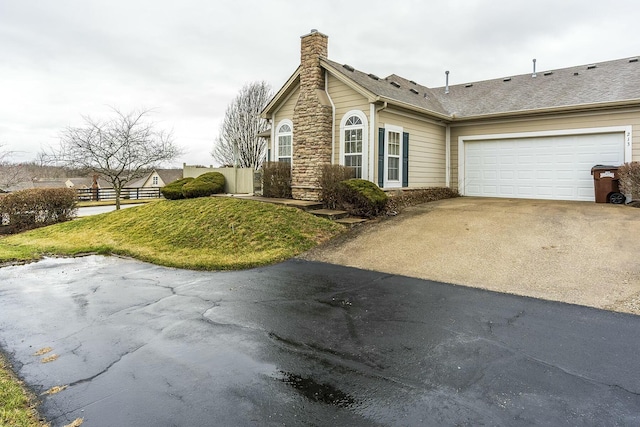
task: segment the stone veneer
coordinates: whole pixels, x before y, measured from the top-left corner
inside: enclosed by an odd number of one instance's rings
[[[318,182],[322,165],[331,163],[332,141],[332,108],[325,90],[325,73],[320,64],[320,57],[328,57],[328,36],[313,30],[309,34],[301,37],[301,54],[300,93],[294,109],[293,121],[292,174],[292,194],[294,199],[307,200],[318,200],[320,188]]]

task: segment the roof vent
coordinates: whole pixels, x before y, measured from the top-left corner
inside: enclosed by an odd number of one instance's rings
[[[579,74],[579,72],[574,72],[573,74],[574,76],[578,76]]]
[[[629,59],[629,61],[627,62],[632,63],[638,62],[639,59],[637,57]]]
[[[587,68],[588,70],[595,69],[597,66],[594,64],[590,64],[592,65],[588,65]]]
[[[410,88],[410,91],[415,94],[419,94],[419,92],[413,88]]]
[[[381,79],[377,76],[373,74],[368,74],[369,77],[377,81]]]
[[[445,71],[446,79],[445,94],[448,94],[449,92],[449,70]]]
[[[353,72],[355,70],[354,67],[351,66],[347,64],[344,64],[343,67],[344,68],[348,70],[349,71]]]
[[[464,86],[467,88],[469,88],[473,86],[473,84],[471,83],[469,83]]]
[[[508,78],[504,78],[503,81],[503,82],[507,82],[511,81],[511,77],[506,77]]]
[[[536,60],[535,58],[531,61],[533,61],[533,71],[532,78],[533,78],[537,77],[536,70]]]
[[[544,76],[549,76],[553,74],[554,73],[550,71],[548,72],[543,73]]]
[[[410,83],[414,85],[418,85],[417,84],[415,81],[411,80],[409,80]]]
[[[423,96],[424,96],[425,99],[428,99],[428,96],[426,92],[425,92]]]
[[[390,84],[395,87],[398,88],[402,87],[400,85],[400,84],[394,81],[391,81]]]

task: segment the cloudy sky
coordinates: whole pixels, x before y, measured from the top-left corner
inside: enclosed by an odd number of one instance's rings
[[[141,108],[154,109],[153,118],[161,128],[173,129],[176,141],[186,152],[175,164],[213,164],[210,153],[227,105],[246,82],[265,80],[277,91],[298,66],[300,37],[314,28],[329,36],[329,58],[381,76],[395,73],[430,87],[444,86],[444,70],[450,70],[450,83],[456,84],[531,72],[533,57],[540,71],[640,55],[637,31],[640,3],[635,0],[584,1],[566,0],[450,0],[446,1],[402,0],[391,1],[285,0],[90,0],[0,0],[0,144],[14,152],[14,161],[32,160],[42,148],[57,146],[59,133],[64,127],[82,125],[82,114],[97,118],[109,117],[109,105],[124,111]]]

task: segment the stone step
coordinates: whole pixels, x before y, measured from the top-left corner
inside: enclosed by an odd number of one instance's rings
[[[316,216],[336,221],[337,220],[345,218],[349,215],[346,211],[326,209],[317,209],[313,210],[309,210],[308,212]]]
[[[350,228],[368,221],[366,218],[356,217],[346,217],[339,219],[335,220],[336,223],[339,223],[344,225]]]

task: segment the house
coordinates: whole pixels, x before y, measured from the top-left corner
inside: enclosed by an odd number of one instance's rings
[[[143,177],[127,183],[124,187],[131,188],[160,188],[183,177],[183,169],[154,169]]]
[[[315,30],[301,37],[301,64],[264,109],[261,116],[270,121],[269,160],[290,162],[292,166],[292,191],[294,198],[313,200],[318,198],[318,176],[321,165],[330,163],[353,167],[358,177],[372,181],[384,189],[444,186],[455,188],[463,195],[478,196],[578,200],[595,200],[591,167],[597,164],[619,165],[640,158],[640,64],[636,57],[542,72],[531,73],[457,85],[429,88],[395,74],[383,78],[328,59],[328,37]]]

